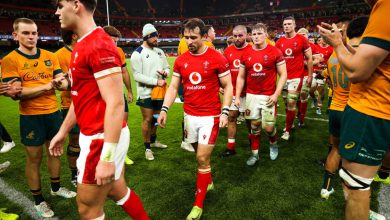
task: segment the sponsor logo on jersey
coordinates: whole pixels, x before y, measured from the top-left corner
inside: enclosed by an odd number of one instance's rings
[[[258,72],[262,71],[263,68],[261,64],[259,63],[255,63],[253,66],[253,70],[256,72]]]
[[[285,50],[285,54],[289,56],[292,55],[292,49],[288,48]]]
[[[34,65],[32,66],[37,67],[39,63],[37,62],[39,61],[35,61]]]
[[[344,148],[346,149],[350,149],[354,147],[355,147],[356,143],[354,142],[350,142],[346,144],[345,144]]]
[[[24,65],[22,69],[23,70],[30,69],[30,67],[28,63],[24,63]]]
[[[203,64],[205,70],[206,69],[207,69],[209,64],[210,63],[206,60]]]
[[[235,59],[233,62],[233,66],[236,68],[239,68],[240,64],[240,60],[239,59]]]
[[[185,63],[184,66],[186,69],[188,65],[188,63]]]
[[[27,72],[23,77],[23,81],[29,81],[45,79],[54,77],[51,75],[53,74],[37,73],[31,72]]]
[[[194,85],[195,85],[199,84],[202,80],[202,79],[201,75],[197,72],[192,72],[189,77],[190,82]]]

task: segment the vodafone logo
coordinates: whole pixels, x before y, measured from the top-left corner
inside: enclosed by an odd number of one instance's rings
[[[262,65],[259,63],[255,63],[253,66],[253,68],[255,72],[259,72],[262,71]]]
[[[201,75],[197,72],[192,72],[189,77],[190,82],[194,85],[196,85],[200,83],[202,79]]]
[[[292,54],[292,49],[288,48],[285,50],[285,54],[289,56]]]
[[[235,68],[239,68],[240,64],[240,60],[239,59],[235,59],[233,62],[233,64]]]

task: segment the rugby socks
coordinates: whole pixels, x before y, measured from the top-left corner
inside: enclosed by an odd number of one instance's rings
[[[5,142],[12,142],[12,139],[7,131],[4,126],[0,123],[0,133],[1,139]]]
[[[293,124],[296,112],[295,110],[286,110],[286,130],[287,132],[291,132],[292,124]]]
[[[302,100],[298,99],[296,104],[297,108],[297,114],[296,114],[299,119],[300,115],[301,107],[300,109],[301,101]]]
[[[228,138],[228,140],[227,149],[231,151],[234,151],[235,149],[236,144],[235,139],[232,139]]]
[[[123,198],[116,202],[117,205],[121,206],[124,211],[134,220],[149,220],[149,218],[143,206],[142,202],[138,196],[134,191],[129,188],[127,193]]]
[[[156,139],[157,139],[157,135],[155,134],[153,135],[151,135],[150,139],[150,143],[155,143]]]
[[[254,155],[258,154],[258,151],[260,147],[260,134],[251,134],[251,146],[252,152]]]
[[[71,180],[76,180],[77,178],[77,167],[70,167],[71,173]]]
[[[38,205],[44,201],[45,201],[42,194],[40,187],[39,189],[35,190],[30,189],[31,194],[32,193],[35,203],[35,205]]]
[[[307,101],[303,101],[303,103],[301,100],[299,107],[299,111],[300,113],[299,118],[301,123],[304,123],[305,117],[307,110],[308,103]]]
[[[146,150],[149,149],[150,150],[151,149],[150,144],[151,143],[148,143],[144,142],[144,145]]]
[[[332,180],[334,175],[335,174],[330,172],[326,170],[325,169],[324,176],[324,180],[322,188],[328,190],[329,192],[332,188]]]
[[[60,177],[51,178],[53,177],[50,178],[51,182],[51,188],[53,192],[57,192],[60,188]]]
[[[207,168],[203,169],[198,168],[196,188],[196,194],[194,206],[198,206],[199,208],[203,208],[203,206],[204,200],[206,196],[207,190],[208,185],[212,183],[211,171],[211,167],[209,165]]]
[[[276,131],[275,135],[269,137],[270,144],[276,144],[277,142],[277,137],[278,139],[277,133]]]
[[[381,167],[378,172],[378,174],[379,178],[383,179],[387,179],[389,177],[390,171],[390,167],[381,166]]]

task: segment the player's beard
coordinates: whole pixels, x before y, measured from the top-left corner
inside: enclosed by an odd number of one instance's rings
[[[234,44],[237,48],[241,48],[245,43],[245,41],[241,42],[243,41],[235,41]]]
[[[147,45],[151,48],[159,46],[158,45],[158,41],[157,40],[152,42],[146,41]]]

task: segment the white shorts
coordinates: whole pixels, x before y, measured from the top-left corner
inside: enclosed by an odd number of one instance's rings
[[[325,83],[325,79],[316,79],[317,73],[313,73],[313,77],[311,87],[323,86]]]
[[[104,133],[100,133],[95,135],[89,136],[80,133],[79,140],[80,150],[80,154],[77,160],[77,167],[78,171],[77,182],[84,184],[96,184],[95,175],[97,165],[100,159],[102,149],[104,142]],[[114,158],[115,164],[115,180],[119,179],[123,169],[125,157],[127,153],[130,142],[130,132],[128,126],[122,128],[119,141],[116,149]]]
[[[190,143],[197,143],[205,145],[215,145],[218,136],[219,130],[219,116],[195,116],[184,114],[184,132],[185,142]]]
[[[299,91],[299,86],[301,82],[301,78],[293,78],[295,79],[291,79],[287,80],[283,88],[283,90],[294,91]]]
[[[249,120],[261,120],[263,126],[268,125],[274,125],[276,121],[276,105],[269,107],[266,106],[267,101],[269,98],[269,96],[263,95],[256,95],[248,93],[247,92],[245,118]]]
[[[245,107],[246,97],[244,96],[245,97],[240,97],[240,106],[238,109],[237,106],[235,104],[235,96],[233,96],[232,103],[229,109],[231,111],[236,111],[238,110],[240,112],[245,112]]]

